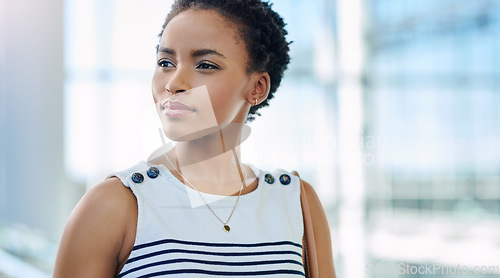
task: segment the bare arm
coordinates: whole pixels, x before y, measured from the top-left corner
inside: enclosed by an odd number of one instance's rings
[[[134,195],[116,178],[111,178],[98,185],[85,194],[73,211],[67,223],[59,248],[54,271],[54,278],[63,277],[115,277],[119,268],[127,258],[133,245],[137,215],[136,201]]]

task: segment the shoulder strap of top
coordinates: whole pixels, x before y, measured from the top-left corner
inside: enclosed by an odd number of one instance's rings
[[[124,186],[129,187],[129,189],[134,182],[131,180],[134,176],[134,174],[138,175],[142,175],[141,172],[143,172],[149,168],[148,164],[144,161],[142,161],[131,167],[121,171],[114,172],[110,174],[105,178],[108,179],[112,177],[116,177],[120,179]]]

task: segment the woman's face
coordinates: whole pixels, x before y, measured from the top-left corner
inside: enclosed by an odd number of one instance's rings
[[[172,19],[166,27],[161,38],[157,55],[157,65],[153,78],[152,85],[153,97],[159,113],[166,136],[174,140],[178,139],[201,130],[214,127],[222,123],[244,123],[250,107],[249,101],[253,89],[256,75],[246,73],[246,66],[248,57],[244,41],[240,39],[237,26],[215,12],[210,10],[198,10],[190,9],[179,14]]]

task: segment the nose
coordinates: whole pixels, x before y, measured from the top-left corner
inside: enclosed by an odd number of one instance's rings
[[[191,89],[190,82],[189,73],[184,71],[180,68],[178,68],[165,85],[165,89],[168,93],[173,94],[181,93]]]
[[[181,93],[187,91],[185,90],[181,89],[173,91],[168,88],[168,86],[166,86],[165,89],[168,93],[173,94]]]

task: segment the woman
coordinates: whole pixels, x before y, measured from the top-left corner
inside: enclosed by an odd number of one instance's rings
[[[303,227],[300,200],[300,178],[285,171],[266,172],[240,162],[240,145],[249,134],[245,121],[254,119],[260,108],[266,106],[278,87],[289,62],[288,47],[283,20],[268,4],[257,0],[178,0],[174,4],[163,26],[157,51],[157,65],[152,84],[153,95],[163,127],[163,133],[174,141],[175,145],[165,145],[148,160],[126,170],[112,175],[85,195],[74,210],[67,224],[60,246],[53,277],[147,277],[171,275],[175,277],[304,277],[302,246]],[[335,277],[329,229],[324,211],[316,194],[310,185],[302,181],[311,211],[317,248],[316,255],[320,260],[318,277]]]

